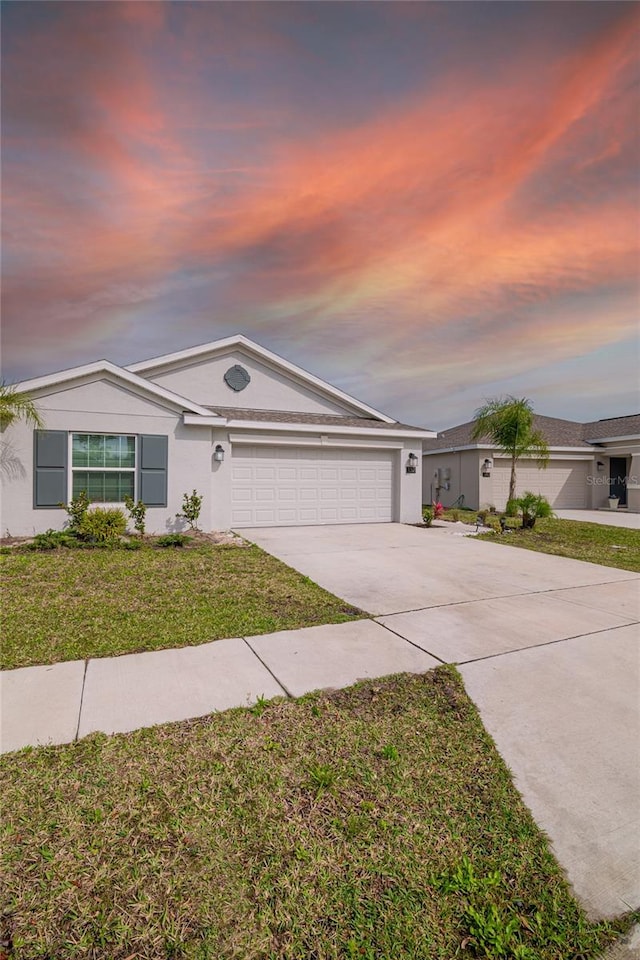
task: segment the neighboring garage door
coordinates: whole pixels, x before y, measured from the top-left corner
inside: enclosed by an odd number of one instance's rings
[[[544,495],[553,507],[561,509],[587,508],[587,471],[588,463],[584,461],[550,461],[546,469],[539,469],[530,465],[517,464],[517,495],[521,495],[527,490]],[[510,472],[510,463],[503,460],[494,460],[493,477],[493,495],[495,499],[495,506],[499,509],[504,509],[508,496]]]
[[[393,451],[256,446],[235,446],[232,458],[232,525],[236,527],[348,523],[361,522],[391,522],[393,509]]]

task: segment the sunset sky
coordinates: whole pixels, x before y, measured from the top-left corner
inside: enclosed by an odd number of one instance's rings
[[[470,418],[483,398],[507,392],[530,397],[539,413],[584,420],[638,412],[639,233],[639,5],[613,2],[333,3],[10,2],[3,6],[3,376],[9,382],[104,357],[123,364],[240,332],[399,419],[440,429]]]

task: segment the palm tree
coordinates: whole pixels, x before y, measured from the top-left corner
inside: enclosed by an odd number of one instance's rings
[[[23,418],[29,425],[40,428],[43,426],[43,422],[34,402],[27,394],[18,392],[14,386],[0,383],[0,425],[2,429]]]
[[[515,499],[516,485],[516,464],[521,457],[532,457],[541,468],[546,468],[549,458],[548,445],[542,432],[534,428],[534,418],[532,402],[525,398],[520,399],[510,396],[489,399],[476,412],[474,417],[475,423],[472,432],[472,439],[487,438],[500,451],[511,458],[511,469],[509,489],[509,500]]]

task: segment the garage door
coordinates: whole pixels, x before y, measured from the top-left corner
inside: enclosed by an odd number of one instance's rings
[[[393,509],[393,451],[319,449],[287,447],[236,446],[232,458],[232,525],[236,527],[374,522],[391,522]]]
[[[581,509],[587,507],[587,469],[588,465],[586,461],[566,461],[551,461],[545,469],[521,465],[517,466],[517,495],[521,495],[527,490],[544,495],[553,507],[560,509]],[[492,472],[494,504],[498,509],[504,509],[508,496],[510,472],[510,463],[502,460],[494,460],[494,467]]]

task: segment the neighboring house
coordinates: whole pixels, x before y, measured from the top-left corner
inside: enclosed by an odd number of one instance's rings
[[[183,494],[195,489],[204,497],[199,526],[205,530],[258,526],[374,522],[420,522],[422,439],[436,436],[434,432],[401,424],[240,335],[123,367],[104,360],[16,384],[18,390],[30,393],[44,421],[45,430],[34,430],[22,422],[6,429],[6,441],[21,469],[3,470],[2,535],[21,536],[63,527],[67,516],[60,504],[85,489],[95,504],[122,504],[126,494],[147,503],[147,531],[160,533],[181,528],[174,515],[181,510]]]
[[[534,424],[544,435],[550,448],[550,459],[546,469],[540,469],[532,460],[520,459],[517,466],[517,496],[528,490],[543,494],[556,509],[581,508],[596,509],[607,506],[610,492],[619,498],[619,505],[640,513],[640,414],[585,423],[535,415]],[[438,498],[446,507],[452,505],[459,497],[464,496],[464,505],[474,509],[491,506],[503,510],[508,496],[511,459],[500,454],[487,440],[472,440],[473,421],[439,432],[435,439],[425,440],[423,455],[423,499],[427,503]]]

